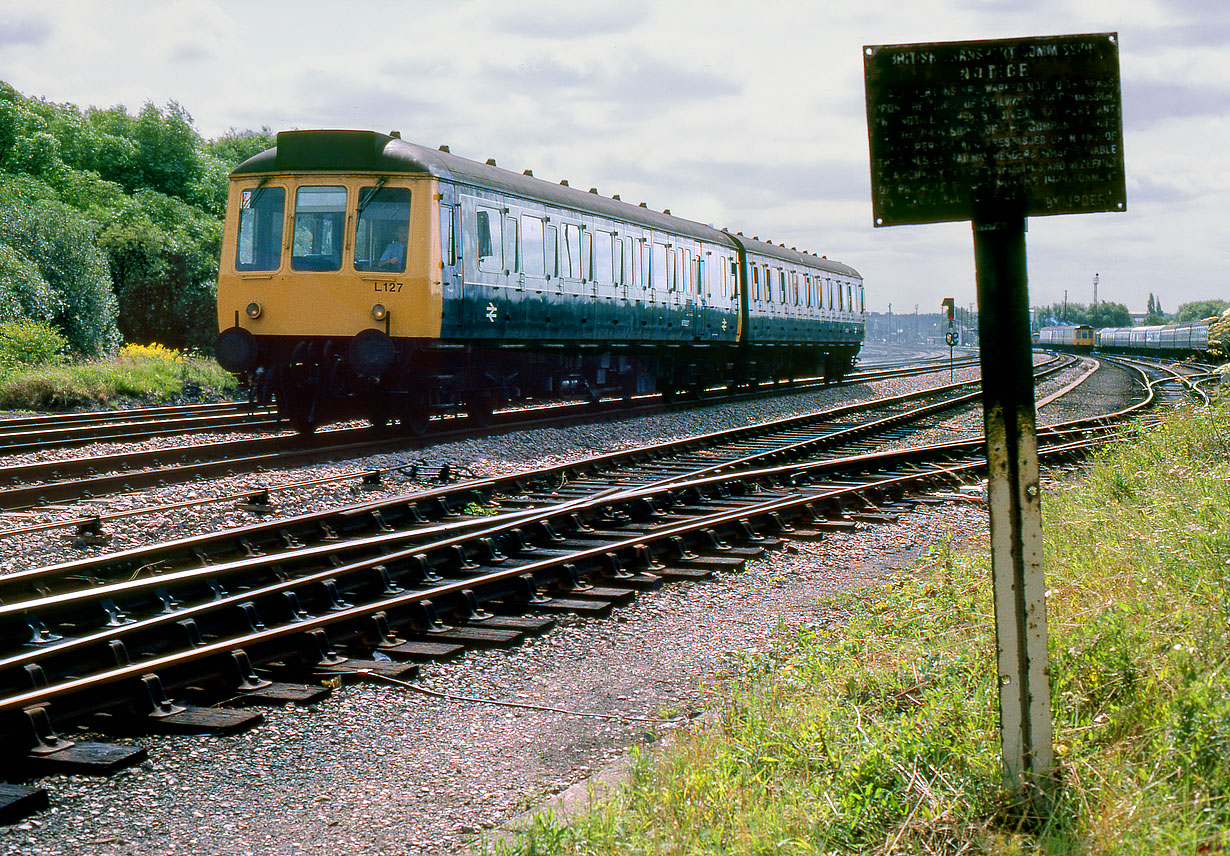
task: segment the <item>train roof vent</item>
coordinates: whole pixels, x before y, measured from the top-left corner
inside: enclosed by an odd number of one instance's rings
[[[559,182],[561,186],[565,186],[566,187],[570,186],[568,180],[564,179]]]
[[[531,169],[526,169],[523,171],[523,175],[533,177],[533,173]]]
[[[598,191],[596,187],[591,187],[588,192],[597,195]]]
[[[441,144],[438,148],[439,151],[446,153],[450,153],[449,145],[445,144]]]
[[[621,198],[619,194],[614,194],[612,197],[613,200],[621,201]]]
[[[497,165],[496,160],[493,158],[489,158],[485,161],[486,165],[495,166]]]
[[[391,130],[388,135],[396,139],[401,139],[401,135],[400,131],[396,130],[392,130]]]
[[[647,204],[643,201],[639,203],[639,207],[646,208],[647,208]]]
[[[665,209],[664,208],[662,213],[663,213],[667,215],[671,215],[671,210],[668,208]]]

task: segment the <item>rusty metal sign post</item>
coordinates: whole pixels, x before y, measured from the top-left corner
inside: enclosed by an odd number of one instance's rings
[[[1110,33],[1004,40],[875,46],[863,48],[875,226],[972,220],[979,314],[980,357],[988,463],[992,566],[997,640],[1002,750],[1006,783],[1028,802],[1046,801],[1054,764],[1052,741],[1040,495],[1025,250],[1027,216],[1126,210],[1117,34]]]

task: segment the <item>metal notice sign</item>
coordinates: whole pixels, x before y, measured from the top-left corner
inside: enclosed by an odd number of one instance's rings
[[[1126,210],[1126,199],[1117,33],[999,40],[864,47],[866,100],[870,145],[874,225],[883,226],[973,219],[974,196],[1024,195],[1026,216]]]

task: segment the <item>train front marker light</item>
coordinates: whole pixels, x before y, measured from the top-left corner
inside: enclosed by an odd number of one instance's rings
[[[263,310],[260,304],[256,302],[250,302],[245,309],[246,315],[251,319],[255,320],[261,316]]]
[[[388,311],[384,305],[380,304],[377,304],[372,307],[371,314],[374,320],[379,321],[384,321],[388,314]]]

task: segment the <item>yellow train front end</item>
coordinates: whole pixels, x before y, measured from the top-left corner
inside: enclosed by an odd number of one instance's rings
[[[387,386],[400,354],[410,342],[439,339],[441,326],[442,284],[436,178],[405,173],[379,157],[379,134],[357,138],[354,132],[283,132],[276,148],[249,160],[232,174],[218,282],[219,337],[216,350],[221,366],[248,379],[255,401],[273,401],[298,430],[306,432],[325,419],[360,414],[380,423],[390,418]]]

